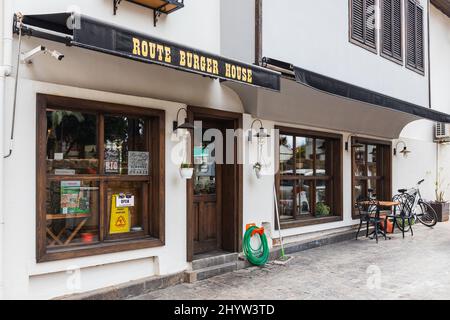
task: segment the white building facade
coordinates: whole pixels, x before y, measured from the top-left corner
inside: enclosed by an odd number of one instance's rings
[[[0,298],[48,299],[94,290],[154,276],[165,276],[190,270],[192,261],[202,256],[227,252],[242,252],[242,238],[247,223],[271,225],[271,238],[278,239],[274,189],[281,217],[281,233],[288,243],[317,232],[352,229],[360,222],[353,203],[372,194],[381,199],[391,199],[399,188],[411,187],[424,178],[421,190],[425,199],[434,201],[436,179],[450,179],[450,147],[435,141],[435,122],[450,122],[450,9],[439,1],[413,0],[372,1],[362,0],[285,1],[286,8],[281,11],[277,0],[187,0],[182,4],[168,4],[160,10],[180,9],[153,18],[155,1],[119,1],[115,11],[111,1],[59,1],[3,0],[0,15],[1,54],[0,93],[0,151]],[[204,139],[188,145],[183,129],[173,130],[186,119]],[[180,178],[180,162],[188,162],[195,168],[192,180]],[[271,135],[264,140],[248,139],[249,130],[262,127]],[[227,163],[209,162],[212,148],[225,156]],[[44,45],[30,60],[21,62],[20,52],[25,53]],[[234,142],[232,149],[219,150],[220,142]],[[257,178],[253,165],[261,164],[262,177]],[[121,206],[119,199],[131,199],[132,206]],[[233,137],[225,133],[232,129],[240,133]],[[399,152],[405,148],[411,152],[406,158]],[[390,9],[390,21],[381,24]],[[9,137],[14,126],[13,144]]]

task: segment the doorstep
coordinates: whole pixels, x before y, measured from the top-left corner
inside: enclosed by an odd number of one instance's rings
[[[59,298],[63,300],[109,300],[128,299],[171,286],[183,283],[191,283],[197,281],[204,280],[219,275],[246,268],[253,267],[245,258],[242,253],[238,254],[224,254],[223,258],[219,256],[205,258],[204,261],[196,261],[196,266],[194,269],[166,276],[157,276],[133,281],[119,285],[80,294],[76,294]],[[327,245],[345,241],[355,239],[357,229],[350,227],[344,229],[325,232],[321,232],[304,235],[304,239],[298,241],[285,244],[285,254],[291,254]],[[281,248],[278,246],[271,249],[269,260],[272,261],[277,259],[281,254]],[[274,239],[275,244],[278,239]]]

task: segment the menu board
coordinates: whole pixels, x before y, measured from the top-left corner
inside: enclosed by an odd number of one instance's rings
[[[149,152],[143,152],[129,151],[128,154],[128,175],[148,175],[149,173]]]
[[[120,171],[120,154],[119,149],[114,149],[109,148],[105,149],[105,173],[119,173]]]

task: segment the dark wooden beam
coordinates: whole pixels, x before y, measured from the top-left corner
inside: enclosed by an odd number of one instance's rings
[[[440,10],[449,17],[450,17],[450,0],[431,0],[431,2],[434,6]]]

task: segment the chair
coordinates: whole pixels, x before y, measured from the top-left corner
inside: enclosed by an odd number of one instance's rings
[[[375,229],[374,233],[377,244],[378,242],[378,235],[380,232],[380,223],[381,219],[379,216],[379,201],[374,199],[369,199],[365,201],[358,201],[355,205],[359,213],[360,218],[360,222],[358,230],[356,236],[356,240],[358,240],[358,237],[363,225],[366,224],[366,238],[369,237],[369,229],[372,224]],[[384,235],[386,239],[386,234],[384,234]]]
[[[394,218],[394,228],[396,223],[398,227],[402,232],[403,238],[405,237],[405,232],[410,231],[412,236],[414,235],[413,228],[412,229],[413,213],[414,197],[406,192],[406,189],[399,190],[400,194],[398,194],[393,197],[393,201],[399,203],[396,210],[390,218]],[[399,223],[399,219],[401,219],[401,226]],[[404,222],[408,221],[407,226]]]

